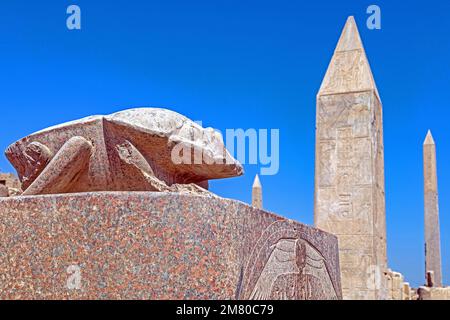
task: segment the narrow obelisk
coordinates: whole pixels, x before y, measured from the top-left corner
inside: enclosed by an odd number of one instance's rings
[[[442,278],[441,255],[440,236],[439,213],[437,178],[436,151],[435,143],[430,130],[428,132],[423,145],[423,159],[424,181],[424,201],[425,233],[425,273],[433,270],[434,276],[434,284],[438,287],[442,287]]]
[[[317,96],[316,123],[315,197],[314,219],[317,227],[338,236],[342,287],[344,299],[385,299],[387,295],[387,283],[384,274],[387,270],[385,206],[383,129],[381,101],[377,89],[354,18],[349,16]]]
[[[258,175],[256,175],[253,183],[252,190],[252,206],[256,208],[261,209],[263,208],[262,199],[262,187]]]

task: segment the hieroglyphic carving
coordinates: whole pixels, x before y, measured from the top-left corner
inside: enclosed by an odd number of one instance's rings
[[[353,133],[354,137],[369,137],[369,132],[370,114],[368,106],[366,103],[357,103],[352,105],[349,116],[349,120],[353,125]]]
[[[276,222],[265,230],[257,242],[247,262],[243,275],[239,298],[246,299],[264,300],[268,299],[301,300],[338,299],[339,295],[328,270],[326,260],[316,247],[304,239],[300,238],[296,230],[285,228],[279,229],[278,224],[283,222]]]
[[[349,17],[346,25],[342,33],[341,37],[321,86],[320,91],[321,95],[365,91],[373,89],[378,97],[378,93],[362,43],[353,17]],[[341,41],[345,39],[349,41]]]
[[[364,85],[363,62],[361,58],[361,53],[358,49],[353,51],[335,53],[334,60],[334,64],[329,71],[329,77],[322,88],[323,91],[328,92],[348,92],[350,88],[361,87]]]
[[[375,265],[384,265],[385,260],[384,249],[385,245],[377,243],[385,241],[383,216],[384,212],[384,186],[383,171],[378,169],[382,163],[382,146],[377,137],[371,137],[374,131],[371,122],[369,103],[374,95],[370,93],[354,93],[346,95],[341,95],[332,99],[330,95],[325,98],[319,97],[318,106],[320,110],[326,109],[332,104],[341,110],[338,120],[325,117],[318,119],[318,132],[324,136],[318,136],[317,164],[316,216],[315,220],[318,226],[337,235],[366,235],[372,237],[377,241],[368,241]],[[366,283],[366,272],[363,266],[357,264],[357,259],[352,259],[356,264],[346,270],[346,265],[342,269],[342,277],[344,285],[350,282],[354,284],[359,283],[364,287]],[[360,252],[341,245],[340,250],[359,258]],[[362,290],[357,295],[364,298],[375,297],[373,291]],[[321,169],[326,165],[328,169]]]
[[[324,140],[319,143],[319,148],[318,152],[321,156],[318,169],[322,173],[317,177],[321,180],[318,181],[319,185],[324,186],[330,186],[334,184],[334,180],[336,175],[336,171],[333,165],[335,154],[336,143],[332,140]]]
[[[345,127],[343,128],[337,128],[337,155],[338,195],[339,211],[336,213],[339,218],[347,218],[352,216],[352,193],[353,171],[352,161],[353,157],[353,151],[352,140],[353,136],[352,127]]]
[[[370,216],[370,210],[372,206],[372,197],[370,189],[373,182],[372,166],[373,160],[372,155],[372,142],[369,136],[370,122],[369,104],[371,99],[369,94],[360,93],[348,95],[340,95],[338,100],[328,96],[320,97],[318,101],[318,121],[317,126],[318,130],[317,159],[317,173],[316,177],[317,187],[316,202],[317,208],[323,207],[322,211],[333,220],[364,219],[367,223]],[[330,108],[334,110],[331,114],[326,111]],[[333,119],[333,114],[339,118]]]

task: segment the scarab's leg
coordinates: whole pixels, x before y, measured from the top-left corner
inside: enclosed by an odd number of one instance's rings
[[[27,164],[26,167],[26,172],[23,177],[22,182],[22,186],[23,190],[27,189],[32,183],[42,172],[51,160],[53,156],[52,152],[48,148],[48,147],[38,142],[31,142],[26,148],[24,153],[25,157],[24,158]]]
[[[23,152],[19,154],[8,148],[5,153],[7,157],[14,165],[18,173],[21,178],[21,186],[22,190],[26,190],[41,173],[53,157],[53,153],[49,149],[49,148],[40,142],[34,141],[27,145]]]
[[[171,191],[169,186],[163,181],[157,178],[151,166],[145,158],[135,146],[128,141],[123,142],[125,143],[115,146],[121,161],[121,169],[124,174],[135,177],[134,181],[135,185],[131,186],[131,189],[135,191],[139,190],[142,191]],[[125,186],[129,188],[129,185]]]
[[[24,191],[23,195],[52,194],[63,193],[68,192],[71,185],[77,177],[88,165],[92,150],[92,146],[90,142],[84,138],[76,135],[67,141],[56,154],[41,173],[28,188]]]
[[[122,171],[127,173],[128,176],[133,176],[136,184],[134,187],[136,191],[138,188],[142,188],[142,181],[144,181],[145,191],[172,192],[196,194],[205,194],[210,195],[211,193],[202,186],[207,187],[207,182],[200,182],[198,184],[173,184],[169,186],[155,175],[154,171],[150,164],[135,146],[127,140],[123,143],[116,146],[117,151],[122,165]]]

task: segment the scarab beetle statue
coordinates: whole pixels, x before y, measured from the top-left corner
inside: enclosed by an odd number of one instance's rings
[[[177,113],[169,110],[156,108],[138,108],[118,112],[108,116],[93,116],[51,127],[30,135],[10,145],[6,151],[6,156],[15,168],[22,184],[23,195],[53,194],[98,191],[137,191],[206,192],[208,180],[243,175],[243,169],[240,163],[229,154],[224,145],[221,135],[210,128],[205,129],[196,123]]]

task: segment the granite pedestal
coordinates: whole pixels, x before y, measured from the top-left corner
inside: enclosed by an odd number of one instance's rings
[[[0,198],[0,299],[341,299],[341,289],[337,239],[333,235],[249,206],[240,202],[221,198],[153,192],[96,192],[86,193]]]

